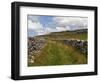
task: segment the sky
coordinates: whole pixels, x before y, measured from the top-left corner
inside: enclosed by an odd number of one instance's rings
[[[83,29],[87,29],[88,25],[88,18],[86,17],[79,17],[65,16],[54,16],[40,15],[29,15],[27,16],[28,24],[28,37],[34,37],[35,36],[48,34],[52,32],[54,32],[67,31],[72,30]]]

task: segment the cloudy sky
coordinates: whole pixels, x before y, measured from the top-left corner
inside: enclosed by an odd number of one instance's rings
[[[88,26],[88,22],[87,17],[69,17],[65,16],[67,17],[52,16],[42,16],[44,15],[38,16],[33,15],[29,15],[27,16],[28,20],[28,37],[30,37],[34,36],[47,34],[53,32],[57,32],[71,30],[82,29],[86,29]]]

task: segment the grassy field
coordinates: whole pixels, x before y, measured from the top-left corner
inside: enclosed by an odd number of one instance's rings
[[[39,55],[32,54],[34,57],[34,63],[28,63],[28,66],[41,66],[56,65],[70,65],[83,64],[87,64],[87,58],[85,54],[83,54],[74,47],[70,45],[66,45],[63,43],[59,41],[55,41],[53,40],[66,39],[74,39],[87,40],[87,32],[78,33],[74,32],[56,32],[58,33],[53,33],[46,35],[39,36],[35,37],[38,38],[42,37],[45,38],[46,42],[45,46],[43,48],[38,54]]]
[[[64,31],[62,32],[54,32],[50,34],[38,36],[39,37],[44,37],[48,39],[56,39],[54,40],[61,39],[61,40],[64,39],[74,39],[87,40],[88,36],[87,38],[87,32],[82,32],[70,31],[72,32],[68,31],[69,32]]]

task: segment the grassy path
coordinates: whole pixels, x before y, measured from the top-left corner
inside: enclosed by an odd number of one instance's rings
[[[62,44],[62,43],[54,41],[49,40],[48,39],[44,48],[43,48],[39,54],[40,55],[35,55],[35,62],[33,64],[29,64],[29,66],[39,66],[54,65],[64,65],[79,64],[86,64],[87,62],[86,56],[85,56],[81,53],[71,46]]]

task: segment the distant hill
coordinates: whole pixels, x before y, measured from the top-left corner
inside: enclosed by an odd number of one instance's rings
[[[87,33],[87,29],[82,29],[78,30],[66,31],[57,32],[53,32],[49,33],[52,35],[63,34],[67,34],[74,33],[72,34],[83,33]]]
[[[35,36],[38,37],[42,37],[50,39],[74,39],[87,40],[88,36],[87,38],[87,31],[89,30],[85,29],[81,29],[79,30],[75,30],[69,31],[55,32],[51,32],[50,34]]]

